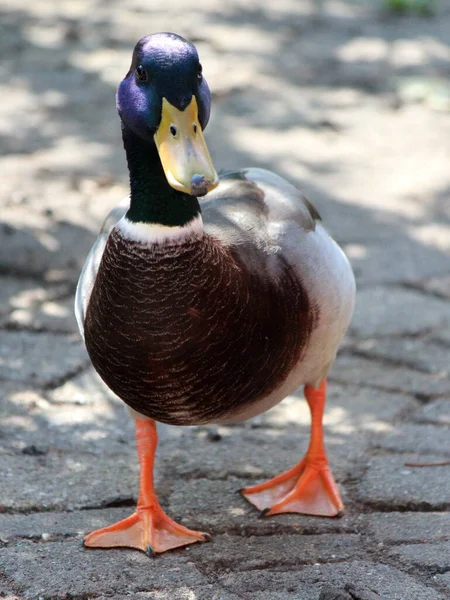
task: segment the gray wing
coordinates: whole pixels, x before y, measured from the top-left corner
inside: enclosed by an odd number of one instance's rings
[[[219,238],[226,245],[241,245],[248,242],[261,248],[271,245],[271,229],[278,224],[295,224],[305,232],[314,231],[316,224],[320,219],[319,213],[297,188],[281,177],[264,169],[250,168],[237,171],[224,172],[220,176],[219,186],[201,201],[202,214],[206,232]]]
[[[130,200],[127,198],[110,211],[103,224],[99,234],[87,257],[83,267],[78,281],[75,298],[75,314],[81,336],[84,338],[84,324],[88,305],[90,297],[96,278],[98,270],[108,238],[112,230],[117,223],[128,211]]]

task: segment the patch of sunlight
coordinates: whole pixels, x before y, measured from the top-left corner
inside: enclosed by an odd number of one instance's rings
[[[50,268],[46,273],[46,280],[51,283],[66,282],[67,280],[67,273],[66,269]]]
[[[56,238],[45,231],[36,231],[35,234],[39,242],[47,249],[52,252],[54,252],[60,249],[60,244]]]
[[[5,358],[0,357],[0,367],[3,366],[10,370],[19,370],[22,366],[22,359],[13,359],[9,357],[5,357]]]
[[[45,301],[46,295],[46,291],[42,288],[33,288],[31,289],[22,290],[16,294],[10,297],[10,303],[12,307],[19,308],[28,308],[34,304]]]
[[[197,594],[193,590],[186,587],[181,587],[178,591],[180,595],[176,596],[185,600],[197,600],[198,598]],[[151,595],[157,600],[167,600],[168,596],[166,591],[162,592],[156,592],[156,596]],[[174,571],[176,572],[180,570],[178,567],[176,568],[169,569],[169,571]],[[189,549],[189,547],[186,548]]]
[[[44,401],[46,406],[48,405],[48,402],[38,395],[38,393],[32,390],[20,390],[12,393],[10,398],[15,404],[20,405],[20,404],[25,405],[33,405],[40,401]]]
[[[286,159],[288,158],[281,158],[282,165],[285,171],[289,173],[291,179],[295,179],[299,181],[305,180],[311,176],[311,169],[305,164],[300,161]]]
[[[104,159],[109,153],[110,149],[108,144],[93,141],[88,143],[83,137],[67,135],[56,140],[55,144],[48,148],[40,150],[35,156],[39,158],[42,168],[48,168],[54,171],[69,167],[73,170],[73,164],[74,156],[77,156],[77,163],[80,170],[83,165],[90,166],[96,161]]]
[[[277,426],[283,426],[289,423],[293,423],[301,425],[310,425],[310,413],[306,402],[299,401],[297,397],[293,396],[289,396],[268,412],[265,418],[270,424]]]
[[[28,41],[37,46],[45,48],[57,48],[61,46],[64,41],[65,32],[65,28],[55,25],[53,22],[52,25],[46,26],[42,24],[34,24],[24,28],[24,34]]]
[[[366,248],[359,244],[344,244],[346,256],[350,259],[362,259],[366,258],[368,253]]]
[[[268,136],[268,132],[257,127],[247,126],[243,123],[239,123],[230,133],[232,136],[232,140],[238,149],[244,150],[256,156],[267,158],[267,152],[270,151],[270,156],[275,159],[279,156],[284,157],[286,154],[286,148],[295,147],[291,145],[292,130],[289,132],[279,132],[275,135]],[[298,139],[298,135],[302,131],[300,127],[295,129],[294,134],[294,141]]]
[[[388,45],[386,41],[379,38],[361,37],[351,39],[348,43],[347,43],[340,47],[337,54],[340,59],[345,62],[360,62],[358,61],[371,62],[385,60],[388,55]]]
[[[32,418],[23,416],[9,416],[2,420],[5,427],[14,427],[12,428],[18,427],[25,430],[30,431],[36,431],[37,429],[36,424]]]
[[[330,426],[328,426],[332,433],[337,434],[341,434],[347,436],[352,435],[357,432],[360,428],[355,426],[355,425],[348,423],[341,423],[336,425]],[[327,420],[325,418],[324,420],[324,424],[326,425],[325,421]]]
[[[103,430],[97,429],[93,430],[91,430],[82,434],[80,437],[81,440],[86,441],[96,441],[104,439],[108,437],[109,433],[109,432]]]
[[[418,76],[414,77],[397,77],[396,84],[400,98],[406,102],[414,103],[415,102],[423,102],[432,109],[446,111],[450,109],[450,86],[447,80],[442,77],[433,77]]]
[[[348,411],[342,407],[333,407],[326,410],[324,416],[324,425],[333,425],[340,424],[344,422],[344,420],[348,418]]]
[[[110,404],[106,402],[100,405],[96,404],[95,406],[75,406],[73,405],[59,406],[53,410],[48,412],[46,416],[48,421],[51,426],[71,425],[101,422],[107,419],[114,419],[115,414]]]
[[[53,317],[57,317],[61,318],[69,315],[69,312],[67,308],[55,302],[46,302],[42,307],[42,312],[48,315]]]
[[[229,508],[228,509],[228,513],[232,516],[245,516],[246,512],[247,511],[243,508],[239,507],[231,507]]]
[[[423,65],[428,63],[428,58],[426,50],[421,42],[416,39],[411,40],[402,39],[394,41],[390,51],[390,59],[394,66],[401,67]]]
[[[123,78],[124,74],[129,66],[130,60],[130,49],[121,50],[110,48],[100,48],[97,50],[90,50],[86,52],[74,52],[70,57],[70,63],[77,68],[92,73],[97,73],[99,78],[105,82],[115,87]]]
[[[364,429],[370,431],[381,433],[390,433],[394,431],[395,427],[389,423],[381,421],[373,421],[364,424]]]
[[[57,90],[48,90],[40,95],[40,99],[44,105],[48,108],[56,109],[61,108],[66,104],[66,95],[61,92]]]
[[[235,53],[244,52],[254,54],[264,53],[263,54],[276,52],[279,48],[279,40],[277,40],[275,29],[265,32],[260,28],[255,25],[246,24],[243,20],[241,26],[238,30],[234,24],[227,25],[224,21],[219,22],[211,23],[208,28],[208,35],[215,39],[215,46]]]
[[[48,17],[63,16],[73,18],[79,18],[86,19],[86,13],[87,9],[85,0],[70,0],[70,2],[56,2],[53,0],[40,0],[37,2],[29,2],[29,0],[2,0],[2,5],[9,5],[12,9],[17,10],[21,9],[29,15],[34,15],[42,20]]]
[[[81,472],[86,470],[86,466],[85,464],[70,457],[68,457],[67,462],[67,469],[73,472]]]
[[[445,252],[450,251],[450,227],[447,225],[434,223],[434,224],[425,225],[411,229],[409,232],[410,236],[425,246],[433,247]]]

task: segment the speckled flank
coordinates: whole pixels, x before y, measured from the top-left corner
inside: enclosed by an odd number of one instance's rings
[[[177,425],[190,425],[212,422],[263,398],[281,384],[301,357],[315,324],[317,317],[299,280],[280,255],[277,282],[261,277],[266,257],[261,254],[261,269],[257,276],[248,271],[236,250],[225,248],[216,240],[207,235],[192,239],[183,245],[157,245],[150,247],[123,239],[118,230],[114,230],[108,241],[88,307],[85,328],[86,345],[93,364],[108,386],[133,409],[159,421]]]

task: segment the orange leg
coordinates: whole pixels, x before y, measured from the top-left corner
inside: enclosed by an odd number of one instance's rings
[[[176,523],[165,514],[159,503],[154,490],[153,469],[157,440],[156,423],[152,420],[136,420],[136,430],[137,448],[140,465],[140,487],[136,512],[132,515],[112,525],[93,532],[86,536],[84,542],[85,546],[94,547],[130,547],[144,551],[149,555],[200,541],[209,541],[209,534],[190,530],[183,526]]]
[[[337,486],[330,469],[324,448],[322,419],[326,397],[326,380],[324,380],[317,390],[309,386],[305,386],[305,396],[310,409],[312,418],[310,443],[305,456],[299,463],[286,472],[264,483],[241,490],[246,499],[262,511],[261,516],[283,513],[299,513],[324,516],[342,516],[344,512],[344,506]]]

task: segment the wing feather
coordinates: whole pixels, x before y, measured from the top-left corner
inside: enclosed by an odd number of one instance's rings
[[[81,336],[84,338],[84,323],[89,300],[96,278],[98,270],[108,238],[112,230],[117,223],[128,211],[130,200],[127,198],[111,210],[103,223],[99,234],[87,257],[83,267],[78,281],[75,298],[75,314]]]

